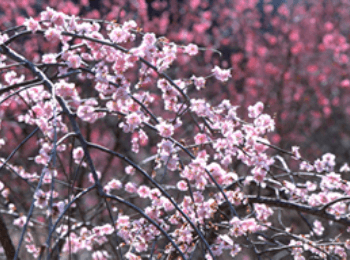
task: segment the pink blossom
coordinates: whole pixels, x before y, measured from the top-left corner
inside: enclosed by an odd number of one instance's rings
[[[137,191],[138,195],[142,198],[144,198],[148,197],[150,192],[150,188],[144,185],[141,185],[138,189]]]
[[[207,135],[206,134],[202,134],[200,133],[198,134],[194,137],[194,139],[196,144],[202,144],[208,141]]]
[[[141,114],[137,112],[134,112],[129,114],[124,118],[126,119],[126,123],[121,123],[120,126],[123,127],[123,131],[126,132],[132,132],[141,125],[142,121]]]
[[[254,124],[259,130],[262,133],[274,131],[275,127],[275,123],[271,116],[266,114],[263,114],[254,120]]]
[[[90,105],[80,105],[77,110],[77,113],[78,117],[85,121],[92,123],[94,123],[97,119],[97,114],[93,112],[95,112],[95,111],[94,107]]]
[[[56,54],[44,54],[42,58],[42,62],[45,63],[56,63]]]
[[[22,216],[14,220],[13,224],[21,228],[23,228],[27,220],[27,217],[26,216]],[[29,226],[33,226],[33,223],[29,221],[28,224]]]
[[[308,181],[307,180],[306,185],[308,191],[315,191],[317,187],[317,185],[315,183]]]
[[[24,81],[24,75],[18,76],[17,77],[17,73],[14,71],[10,71],[5,74],[5,81],[9,84],[11,85],[14,84],[20,83]]]
[[[215,66],[213,70],[212,68],[212,71],[216,79],[218,79],[220,81],[224,82],[228,80],[231,76],[231,72],[230,69],[222,69],[217,66]]]
[[[127,191],[129,193],[136,193],[137,191],[137,185],[135,183],[129,182],[125,185],[125,191]]]
[[[305,161],[302,161],[300,164],[300,170],[312,171],[314,168],[311,164]]]
[[[349,172],[350,170],[350,168],[348,164],[346,163],[340,168],[340,172]]]
[[[136,171],[134,167],[130,165],[126,167],[125,166],[125,170],[126,174],[130,175],[134,175]]]
[[[67,63],[68,67],[70,67],[74,69],[76,69],[80,67],[81,61],[81,57],[75,54],[68,56]]]
[[[91,183],[95,183],[95,181],[92,173],[89,173],[88,178],[90,182]],[[101,177],[101,172],[100,171],[96,171],[97,178],[100,179]]]
[[[40,189],[34,194],[34,197],[36,200],[34,204],[37,207],[42,209],[43,208],[47,206],[47,202],[48,202],[46,194]]]
[[[268,4],[264,5],[264,12],[268,14],[272,12],[274,8],[275,7],[271,4]]]
[[[334,155],[330,153],[327,153],[322,156],[322,161],[326,170],[328,171],[332,171],[336,163],[335,162],[335,157],[336,159],[335,155]]]
[[[74,149],[73,152],[73,156],[74,160],[78,161],[79,162],[84,156],[84,151],[82,147],[78,147]]]
[[[313,231],[314,231],[316,235],[320,236],[322,235],[324,231],[324,227],[323,227],[321,222],[317,220],[315,220],[313,224]]]
[[[129,21],[125,21],[123,25],[123,28],[127,30],[136,29],[137,27],[137,23],[133,20],[127,20]]]
[[[267,173],[263,168],[259,167],[256,167],[251,171],[254,177],[254,180],[259,183],[262,183],[264,180]]]
[[[264,204],[254,204],[254,208],[256,212],[257,216],[257,219],[260,221],[267,221],[267,219],[275,212],[269,207],[268,207]]]
[[[209,106],[205,101],[206,100],[201,99],[197,100],[195,99],[191,99],[191,111],[195,112],[198,116],[208,116],[210,115],[210,111]]]
[[[68,22],[67,27],[68,31],[75,31],[77,28],[76,18],[73,14],[73,16],[67,18],[68,20]]]
[[[346,43],[346,39],[343,35],[336,33],[332,33],[324,35],[323,40],[324,46],[327,48],[331,49],[346,50],[348,47]]]
[[[230,184],[237,180],[238,179],[238,175],[237,174],[233,172],[231,172],[227,173],[224,177],[223,182],[223,184]]]
[[[153,189],[152,189],[149,196],[151,200],[155,200],[159,198],[161,194],[162,193],[158,190],[160,189],[155,188]]]
[[[108,186],[109,189],[116,189],[118,190],[122,188],[123,186],[120,180],[118,180],[114,179],[110,181],[106,186]]]
[[[54,169],[49,169],[47,168],[43,170],[42,174],[44,174],[43,181],[43,183],[51,183],[52,178],[57,176],[57,171]]]
[[[350,239],[347,239],[344,244],[344,245],[349,251],[350,247]]]
[[[184,191],[188,190],[187,182],[183,180],[182,180],[178,182],[176,186],[177,186],[177,187],[180,191]]]
[[[33,244],[27,244],[26,247],[27,251],[30,253],[36,258],[38,257],[40,253],[40,249]]]
[[[340,174],[337,174],[333,172],[330,173],[322,177],[322,179],[321,186],[331,190],[334,189],[340,188],[341,184],[341,178]]]
[[[300,241],[291,240],[289,244],[290,246],[294,246],[295,245],[295,247],[293,247],[291,254],[294,256],[294,259],[304,260],[306,258],[296,258],[297,256],[301,256],[301,255],[303,252],[302,242]]]
[[[218,163],[214,162],[213,162],[207,166],[207,170],[209,171],[219,184],[222,184],[224,176],[226,173],[221,167]]]
[[[51,21],[52,18],[56,12],[56,10],[55,12],[52,8],[48,7],[47,6],[46,11],[42,12],[41,13],[41,21]]]
[[[170,66],[176,58],[176,54],[174,53],[166,53],[166,55],[160,59],[157,60],[157,68],[159,72],[162,72],[170,67]]]
[[[147,46],[152,45],[154,45],[155,44],[157,39],[156,38],[155,34],[153,33],[147,33],[143,36],[143,40],[142,44]]]
[[[2,34],[1,36],[0,34],[0,44],[2,44],[8,40],[9,38],[10,37],[6,34]]]
[[[193,56],[197,54],[198,52],[198,46],[194,44],[190,44],[186,46],[184,51],[186,52],[184,53],[188,53],[191,56]]]
[[[60,40],[61,36],[61,31],[58,30],[58,29],[50,27],[50,28],[46,30],[44,34],[46,39],[51,42],[56,42]]]
[[[162,205],[164,208],[164,210],[168,212],[174,210],[175,208],[175,206],[170,202],[168,198],[162,197],[161,200],[162,201]]]
[[[205,87],[205,78],[201,77],[197,77],[193,76],[191,78],[194,82],[194,84],[197,90],[204,89]]]
[[[45,112],[43,108],[39,104],[35,105],[32,109],[32,110],[37,117],[40,117],[45,116]]]
[[[32,18],[28,18],[30,19],[26,19],[26,22],[25,20],[24,24],[27,28],[27,30],[32,31],[34,33],[38,30],[42,29],[41,28],[40,24]]]
[[[148,141],[148,136],[141,128],[139,132],[140,145],[145,146],[147,145]]]
[[[324,163],[319,159],[318,159],[314,162],[314,166],[317,172],[322,172],[324,169]]]
[[[157,82],[157,87],[163,91],[164,92],[165,92],[171,89],[172,88],[168,81],[165,79],[159,79]]]
[[[8,199],[8,197],[10,194],[10,190],[7,188],[3,189],[1,192],[1,196],[2,196],[6,199]]]
[[[56,91],[56,93],[60,96],[68,98],[73,98],[78,97],[78,94],[75,87],[75,84],[66,82],[67,81],[61,80],[59,82],[55,83]]]
[[[345,26],[340,24],[334,15],[346,20],[345,11],[337,11],[331,0],[327,2],[327,17],[321,17],[326,6],[311,3],[307,6],[298,2],[292,10],[284,4],[276,7],[264,0],[264,25],[257,8],[258,0],[238,0],[225,5],[225,1],[192,1],[179,3],[178,10],[201,10],[198,17],[195,12],[189,13],[184,27],[170,32],[169,37],[180,42],[191,42],[237,53],[226,53],[223,62],[209,49],[193,62],[190,56],[198,54],[198,45],[179,46],[156,36],[169,30],[169,17],[183,16],[165,1],[150,1],[139,0],[124,9],[114,5],[106,16],[110,21],[117,12],[122,21],[134,17],[145,23],[145,33],[141,32],[133,20],[123,23],[86,20],[59,13],[49,8],[42,14],[40,23],[30,18],[25,21],[28,33],[42,31],[49,42],[34,41],[38,34],[33,34],[20,45],[14,43],[6,46],[25,50],[22,55],[30,60],[53,82],[58,103],[56,108],[49,85],[34,87],[41,79],[27,73],[30,66],[25,70],[18,69],[5,51],[0,56],[0,66],[4,66],[1,89],[3,94],[0,110],[1,133],[0,146],[6,159],[30,128],[40,127],[40,133],[26,143],[11,160],[1,159],[6,174],[0,180],[0,191],[6,202],[16,203],[13,192],[26,190],[4,182],[17,178],[37,183],[42,168],[42,189],[33,193],[35,225],[46,224],[45,213],[55,218],[63,213],[68,202],[95,181],[87,166],[78,186],[71,195],[64,191],[78,165],[70,165],[70,156],[85,167],[82,138],[120,153],[118,160],[98,149],[89,148],[99,180],[101,170],[107,174],[101,180],[104,192],[111,193],[133,203],[161,226],[171,237],[188,259],[196,255],[198,235],[159,188],[151,188],[136,166],[142,167],[157,180],[194,224],[205,233],[216,233],[216,239],[207,241],[215,256],[228,257],[227,248],[234,259],[240,250],[239,244],[245,239],[260,250],[289,246],[290,254],[296,259],[304,259],[303,253],[325,258],[327,254],[347,258],[345,250],[350,245],[345,236],[334,233],[336,240],[331,238],[318,218],[323,215],[334,223],[348,216],[350,210],[346,196],[350,196],[350,182],[345,178],[350,168],[346,163],[337,173],[336,156],[328,153],[312,163],[302,161],[298,147],[292,146],[284,162],[277,154],[282,150],[272,147],[289,136],[308,146],[304,153],[314,149],[306,135],[324,129],[324,118],[330,124],[339,124],[336,119],[350,113],[350,106],[346,96],[350,83],[346,72],[349,66],[349,38]],[[93,191],[82,198],[86,205],[73,212],[70,228],[64,220],[57,224],[57,233],[67,241],[62,248],[62,254],[79,254],[89,251],[93,259],[113,258],[106,250],[109,237],[116,230],[108,221],[108,212],[101,207],[101,214],[93,215],[94,204],[99,206],[102,198]],[[111,196],[109,203],[116,218],[114,225],[121,240],[120,247],[127,259],[140,259],[148,256],[153,249],[156,257],[179,256],[157,228],[139,214],[118,203]],[[278,202],[281,198],[301,208],[311,207],[321,212],[311,217],[313,229],[300,236],[301,228],[287,228],[285,234],[293,233],[295,241],[289,239],[276,246],[266,243],[277,230],[267,228],[278,224]],[[212,182],[212,176],[221,187],[229,200],[239,210],[239,217],[228,214],[225,199]],[[28,237],[26,249],[34,256],[41,251],[32,243],[45,240]],[[10,203],[7,208],[9,220],[19,212],[15,204]],[[79,12],[78,7],[68,2],[61,9],[68,13]],[[13,41],[22,36],[20,28],[9,31]],[[267,197],[267,204],[249,203],[252,197],[260,198]],[[50,159],[57,138],[57,165]],[[279,133],[268,134],[276,128],[272,114],[276,110]],[[87,8],[88,17],[97,18],[102,14]],[[159,13],[151,19],[146,17],[150,7]],[[293,127],[296,121],[308,124],[308,129]],[[210,88],[205,89],[206,79],[212,76],[218,80],[210,81]],[[24,220],[12,220],[12,225],[23,226]],[[89,225],[82,217],[87,213],[92,218]],[[0,38],[0,44],[10,38],[4,33]],[[338,202],[330,204],[322,213],[322,206],[341,198]],[[34,160],[22,160],[21,155],[33,156]],[[82,72],[62,79],[64,73]],[[135,163],[124,165],[127,155]],[[53,191],[50,185],[54,176],[57,180]],[[346,133],[341,133],[340,139],[347,143]],[[24,80],[35,81],[33,85],[25,86]],[[266,25],[274,30],[260,32]],[[129,9],[137,9],[138,15],[129,13]],[[160,73],[170,67],[169,76]],[[183,146],[189,150],[181,149],[180,138],[184,138]],[[82,0],[80,5],[88,6],[88,0]],[[211,59],[218,65],[211,70]],[[224,85],[217,81],[228,81],[232,77],[232,81]],[[47,206],[52,194],[53,206]],[[67,36],[65,30],[79,37]],[[213,34],[205,37],[207,28]],[[56,49],[58,53],[42,54]],[[313,105],[312,111],[307,109],[308,103]],[[28,14],[36,11],[28,7]],[[254,190],[257,183],[261,192]],[[213,259],[207,253],[204,259]],[[276,190],[271,194],[267,188]]]
[[[61,202],[55,203],[52,205],[51,214],[50,213],[48,209],[48,215],[50,215],[54,218],[56,218],[62,214],[64,210],[65,205],[63,201],[59,201]]]
[[[131,150],[132,152],[137,153],[139,152],[139,139],[138,137],[134,137],[133,139],[132,137],[131,144],[132,142]]]
[[[260,102],[258,102],[253,106],[249,106],[248,108],[249,114],[247,115],[251,118],[257,118],[262,112],[264,108],[264,107],[263,103],[259,101]]]
[[[237,244],[236,244],[232,247],[234,248],[230,251],[230,255],[233,257],[234,257],[241,251],[241,247]]]
[[[169,158],[166,159],[168,160],[165,160],[166,165],[169,170],[173,171],[177,170],[178,163],[178,159],[176,155],[174,155]]]
[[[127,258],[125,259],[132,260],[141,260],[141,257],[134,254],[130,252],[127,252],[124,256]]]
[[[56,25],[59,26],[64,26],[66,17],[65,18],[65,14],[61,12],[55,12],[52,17],[51,21]]]
[[[128,34],[128,32],[122,28],[120,27],[116,27],[110,32],[109,36],[112,41],[116,43],[122,43],[126,41]]]
[[[299,32],[297,30],[293,30],[289,35],[289,39],[292,41],[298,41],[300,38]]]
[[[292,146],[292,153],[293,153],[295,158],[298,159],[302,158],[301,157],[299,150],[301,148],[297,146]]]
[[[173,142],[172,142],[169,140],[161,139],[163,140],[159,143],[158,144],[158,153],[160,153],[160,155],[166,157],[170,156],[173,150],[174,146]]]
[[[116,225],[119,230],[120,228],[128,226],[130,223],[130,217],[126,215],[122,215],[120,216],[119,216],[116,222]]]
[[[162,122],[156,126],[157,130],[158,130],[160,135],[165,138],[167,138],[171,137],[174,133],[174,126],[171,124],[167,123],[164,121]]]

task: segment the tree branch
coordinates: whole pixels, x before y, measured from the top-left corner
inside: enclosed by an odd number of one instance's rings
[[[15,255],[15,248],[9,235],[6,225],[4,221],[1,212],[0,214],[0,242],[5,252],[6,258],[9,260],[13,259]]]

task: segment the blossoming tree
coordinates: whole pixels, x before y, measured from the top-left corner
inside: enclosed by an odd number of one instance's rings
[[[176,60],[185,57],[191,59],[203,53],[195,44],[181,45],[150,33],[144,33],[132,19],[122,23],[69,16],[49,8],[38,19],[26,19],[23,25],[2,32],[0,38],[1,81],[0,98],[2,149],[0,184],[1,197],[0,240],[4,253],[8,259],[44,259],[56,259],[67,256],[88,254],[91,259],[231,259],[235,257],[249,255],[254,259],[293,257],[297,259],[315,258],[346,259],[350,245],[348,237],[350,186],[345,177],[349,169],[348,165],[336,166],[334,154],[327,153],[315,161],[309,161],[301,156],[298,146],[286,151],[271,144],[269,138],[275,129],[274,119],[265,112],[265,104],[258,102],[247,107],[234,106],[229,100],[212,101],[200,95],[204,90],[216,86],[208,83],[214,81],[224,84],[236,71],[212,65],[209,75],[172,78]],[[32,58],[20,42],[30,39],[38,45],[38,55]]]

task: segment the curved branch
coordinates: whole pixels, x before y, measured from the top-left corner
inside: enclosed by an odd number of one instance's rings
[[[139,208],[133,204],[119,197],[112,195],[106,194],[106,192],[103,196],[106,198],[113,199],[121,203],[122,203],[138,212],[160,231],[169,241],[179,253],[182,259],[185,260],[186,260],[186,257],[185,256],[173,240],[163,228],[162,228],[152,219]]]
[[[350,226],[350,219],[349,219],[345,217],[338,217],[332,214],[330,214],[324,211],[323,208],[317,208],[300,204],[280,199],[277,199],[265,197],[261,197],[250,195],[245,196],[245,197],[248,201],[248,203],[258,203],[284,208],[295,210],[306,213],[311,215],[318,216],[325,219],[334,221],[335,222],[348,226]],[[347,199],[349,199],[348,196]]]
[[[150,181],[154,186],[158,188],[161,193],[168,199],[186,220],[198,235],[204,244],[214,260],[216,258],[215,257],[208,243],[202,233],[196,226],[189,218],[179,207],[178,205],[173,199],[157,182],[153,180],[153,178],[149,176],[147,172],[146,172],[141,168],[125,156],[116,152],[110,150],[102,146],[95,144],[91,143],[87,143],[87,145],[93,148],[98,149],[107,153],[112,154],[123,160],[129,164],[138,171]]]

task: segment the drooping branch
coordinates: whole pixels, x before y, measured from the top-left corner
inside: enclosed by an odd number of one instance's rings
[[[198,228],[183,211],[170,195],[151,177],[140,167],[125,156],[116,152],[110,150],[102,146],[91,143],[87,143],[89,147],[95,148],[118,157],[128,163],[145,177],[157,188],[158,188],[161,193],[173,204],[176,209],[186,220],[198,235],[207,248],[210,254],[212,255],[213,259],[215,259],[214,255],[210,247],[210,246],[202,233]]]

